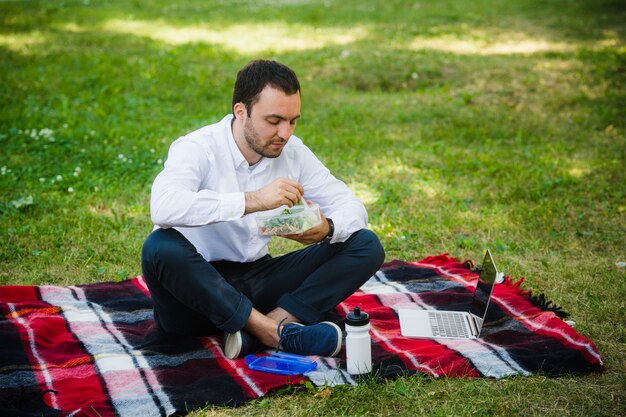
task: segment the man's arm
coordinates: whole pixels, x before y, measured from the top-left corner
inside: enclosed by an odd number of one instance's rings
[[[219,175],[211,171],[211,156],[197,144],[189,141],[180,141],[174,143],[170,148],[164,168],[157,176],[152,187],[150,210],[153,223],[161,227],[193,227],[240,218],[244,213],[245,201],[243,192],[220,193],[202,187],[209,175]]]

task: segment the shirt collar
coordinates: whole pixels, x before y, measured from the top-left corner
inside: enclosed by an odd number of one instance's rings
[[[227,132],[227,136],[226,134],[229,149],[236,169],[239,169],[243,164],[246,169],[250,166],[249,165],[237,145],[234,138],[232,130],[232,124],[234,119],[234,115],[229,115],[224,118],[226,119],[225,128]]]

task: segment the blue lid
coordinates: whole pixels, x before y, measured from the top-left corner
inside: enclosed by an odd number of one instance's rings
[[[290,375],[303,374],[311,371],[317,369],[317,363],[305,356],[280,352],[267,356],[263,356],[247,355],[244,360],[248,367],[250,369],[284,375]]]

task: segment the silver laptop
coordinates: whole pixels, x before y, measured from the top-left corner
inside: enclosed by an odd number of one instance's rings
[[[398,310],[402,336],[412,338],[479,338],[487,311],[493,288],[499,275],[491,254],[487,248],[469,312],[401,308]]]

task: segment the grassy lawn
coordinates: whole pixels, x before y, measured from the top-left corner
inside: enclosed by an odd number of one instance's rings
[[[626,269],[617,263],[626,261],[626,5],[620,0],[401,1],[397,0],[195,0],[176,2],[161,0],[82,0],[0,1],[0,284],[74,284],[121,279],[141,273],[139,254],[144,239],[150,231],[149,196],[151,182],[162,166],[170,143],[180,135],[218,120],[229,110],[235,72],[253,57],[274,58],[293,67],[303,84],[303,116],[296,131],[332,171],[352,187],[368,206],[371,227],[380,237],[390,259],[414,260],[444,252],[480,262],[483,247],[491,247],[500,269],[513,278],[526,277],[524,288],[545,295],[570,313],[580,332],[595,341],[607,365],[604,373],[551,379],[540,376],[499,380],[436,380],[419,376],[388,381],[374,380],[358,388],[289,388],[236,409],[208,408],[191,415],[274,415],[285,416],[366,415],[623,415],[626,409]],[[273,242],[274,254],[295,248],[293,244]]]

